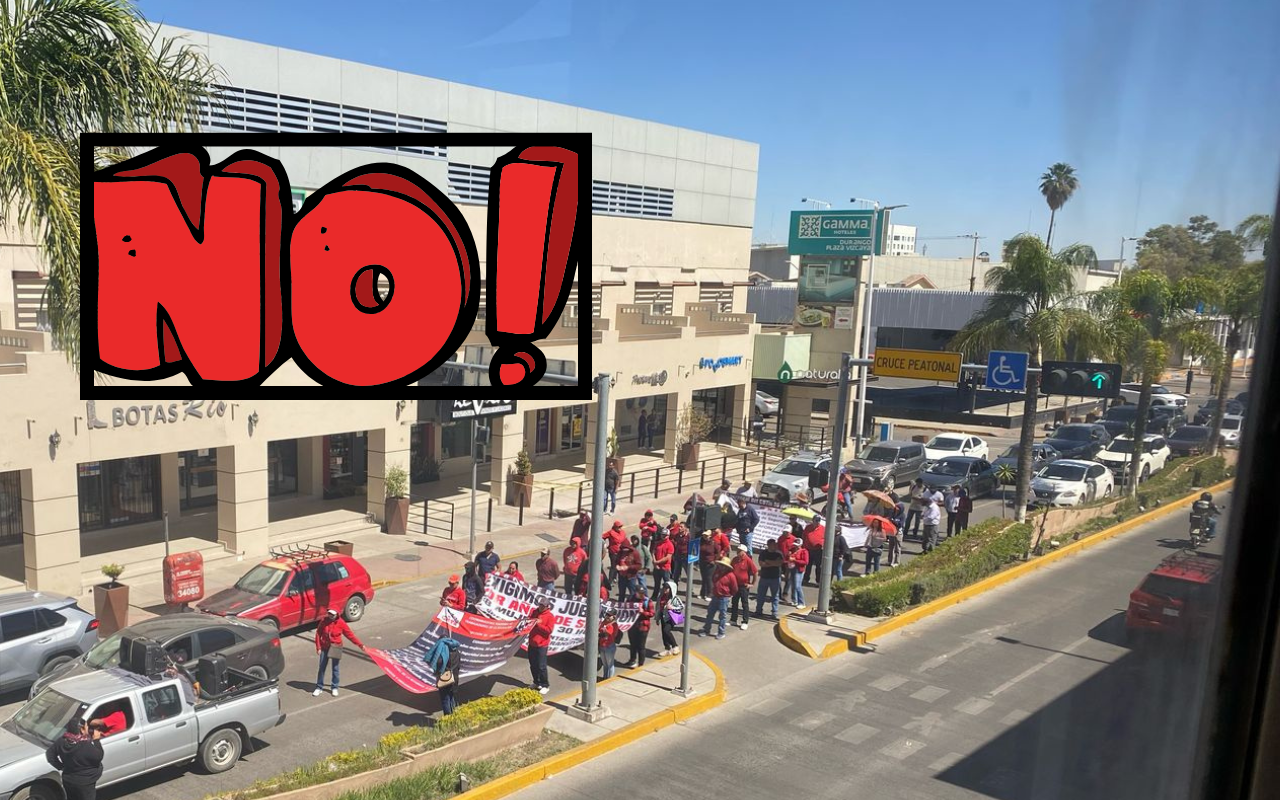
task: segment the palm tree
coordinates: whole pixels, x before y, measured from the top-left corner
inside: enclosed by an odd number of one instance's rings
[[[1251,262],[1220,275],[1209,284],[1210,292],[1204,299],[1227,324],[1227,333],[1221,355],[1214,360],[1216,368],[1217,403],[1212,418],[1211,453],[1216,453],[1220,440],[1222,419],[1231,384],[1235,355],[1239,351],[1246,327],[1256,321],[1261,314],[1265,274],[1264,262]]]
[[[1005,243],[1006,263],[992,267],[985,275],[986,286],[994,293],[984,306],[953,339],[951,345],[973,359],[995,349],[1023,349],[1029,353],[1029,366],[1039,368],[1042,359],[1060,356],[1069,337],[1074,336],[1082,349],[1087,351],[1102,345],[1101,334],[1076,292],[1075,278],[1080,260],[1087,261],[1092,248],[1076,245],[1055,256],[1036,235],[1023,234]],[[1024,521],[1029,491],[1039,375],[1028,374],[1022,420],[1015,495],[1015,520]]]
[[[1269,255],[1273,221],[1271,215],[1255,214],[1248,217],[1237,226],[1235,233],[1244,239],[1247,250],[1253,250],[1262,249],[1264,259]]]
[[[196,129],[198,99],[207,96],[218,73],[201,53],[187,46],[176,47],[172,39],[161,40],[127,0],[0,0],[0,206],[9,216],[1,221],[38,237],[50,279],[43,302],[55,340],[77,372],[80,358],[80,216],[79,133],[89,131],[122,132]]]
[[[1074,168],[1063,162],[1059,162],[1052,165],[1041,177],[1040,190],[1051,210],[1051,215],[1048,232],[1045,241],[1045,246],[1050,248],[1056,211],[1065,205],[1078,187],[1078,180],[1075,175]]]

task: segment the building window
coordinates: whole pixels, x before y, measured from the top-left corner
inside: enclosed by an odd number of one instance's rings
[[[21,493],[20,472],[16,471],[0,472],[0,544],[8,544],[20,542],[22,534]]]
[[[674,193],[672,189],[595,180],[593,184],[592,212],[600,214],[613,214],[642,217],[672,218]]]
[[[636,283],[634,291],[635,304],[652,304],[654,315],[668,315],[672,313],[673,303],[673,288],[669,286],[663,287],[655,283]]]
[[[722,283],[700,283],[699,288],[699,301],[704,303],[711,302],[717,303],[717,310],[722,313],[731,313],[733,309],[733,287]]]
[[[160,518],[159,455],[77,464],[80,526],[83,532],[156,520]]]
[[[585,418],[585,405],[574,405],[565,407],[560,410],[560,447],[561,451],[582,449],[584,442]]]
[[[178,474],[180,510],[213,505],[217,503],[217,464],[216,449],[205,449],[179,452],[178,457]]]
[[[551,409],[540,409],[535,412],[535,454],[549,454],[551,449]]]
[[[422,483],[439,480],[439,472],[436,465],[434,443],[434,423],[413,424],[411,430],[410,445],[411,483]]]
[[[470,457],[473,440],[471,430],[472,423],[469,419],[464,421],[446,422],[441,425],[441,458],[445,460]],[[478,428],[487,428],[491,425],[488,420],[480,420],[476,422]],[[486,462],[491,460],[491,446],[486,451]]]
[[[815,414],[828,415],[830,412],[830,406],[831,402],[829,399],[813,398],[811,401],[811,413]]]
[[[36,272],[26,271],[14,271],[13,276],[13,292],[15,307],[15,327],[20,330],[33,330],[50,331],[47,314],[43,304],[44,294],[49,280]]]
[[[367,440],[363,431],[351,433],[336,434],[325,437],[326,466],[324,475],[325,479],[324,494],[326,498],[355,495],[363,491],[367,481]]]
[[[298,492],[297,439],[268,442],[268,484],[269,498]]]

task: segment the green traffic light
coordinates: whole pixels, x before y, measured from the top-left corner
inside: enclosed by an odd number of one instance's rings
[[[1105,382],[1106,376],[1104,373],[1098,372],[1093,375],[1092,382],[1095,382],[1095,387],[1100,390]]]

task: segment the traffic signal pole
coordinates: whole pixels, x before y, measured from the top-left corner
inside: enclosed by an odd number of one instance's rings
[[[597,663],[601,602],[600,598],[602,554],[602,539],[604,508],[604,492],[607,456],[607,432],[609,428],[609,375],[601,373],[594,382],[594,389],[597,395],[597,419],[594,472],[592,492],[592,515],[587,567],[590,571],[587,592],[587,614],[584,649],[582,687],[581,699],[568,711],[576,717],[593,722],[608,716],[610,712],[597,701]]]
[[[830,615],[830,601],[833,567],[835,537],[840,535],[838,521],[839,497],[839,481],[842,463],[842,448],[846,435],[846,423],[848,415],[849,377],[852,359],[849,353],[842,353],[835,426],[831,451],[831,465],[827,494],[826,525],[819,576],[819,598],[815,616],[824,618]],[[852,497],[849,504],[852,508]],[[866,366],[863,371],[865,377]]]

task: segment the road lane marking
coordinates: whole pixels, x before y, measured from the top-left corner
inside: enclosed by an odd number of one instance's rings
[[[861,744],[881,732],[880,730],[871,726],[859,723],[834,736],[835,738],[848,743],[856,745]]]
[[[938,759],[928,766],[928,770],[935,772],[941,772],[953,766],[964,758],[961,753],[951,752]]]
[[[902,739],[882,748],[879,752],[884,755],[900,760],[902,760],[916,752],[924,747],[925,743],[921,741],[909,739]]]
[[[830,721],[836,719],[835,715],[823,712],[815,712],[803,716],[791,721],[790,725],[807,730],[815,730]]]
[[[985,696],[993,698],[1044,668],[1065,655],[1070,654],[1072,650],[1090,641],[1090,637],[1086,635],[1072,643],[1061,651],[1053,653],[1038,663],[1002,684]]]
[[[998,635],[1012,626],[1009,622],[981,630],[973,634],[966,636],[966,642],[953,650],[928,659],[915,669],[916,673],[924,673],[937,667],[979,644],[987,643]]]
[[[778,698],[769,698],[750,706],[747,710],[763,716],[770,716],[789,706],[789,703]]]
[[[1015,725],[1030,717],[1030,713],[1021,709],[1015,709],[1003,717],[1000,721],[1004,725]]]
[[[950,692],[949,690],[934,686],[927,686],[910,695],[912,698],[932,703]]]
[[[929,712],[922,716],[913,718],[912,722],[903,725],[904,730],[918,732],[927,739],[933,732],[943,722],[943,714],[936,712]]]
[[[899,687],[908,682],[909,678],[897,675],[887,675],[869,683],[871,687],[884,691],[891,691]]]
[[[979,698],[971,698],[959,704],[954,708],[964,713],[976,716],[981,714],[993,705],[993,701]]]

